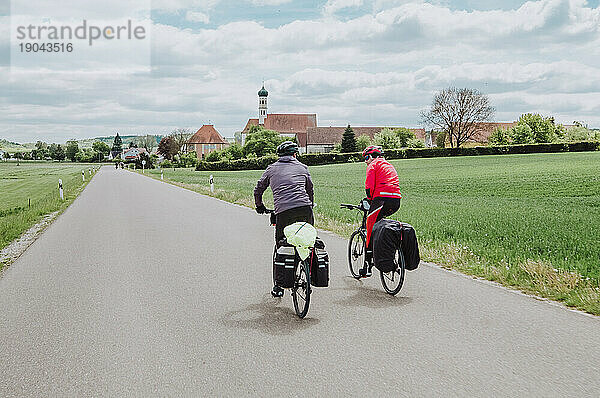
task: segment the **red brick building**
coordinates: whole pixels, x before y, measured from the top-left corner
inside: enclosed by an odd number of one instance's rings
[[[196,152],[198,159],[202,159],[211,152],[221,150],[228,146],[229,144],[218,132],[213,125],[203,125],[196,133],[191,136],[184,146],[184,152]]]

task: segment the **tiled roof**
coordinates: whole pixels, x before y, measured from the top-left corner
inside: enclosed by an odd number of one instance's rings
[[[242,133],[247,134],[251,126],[258,125],[259,119],[249,119],[247,123],[242,132]]]
[[[317,119],[316,114],[268,114],[264,124],[265,128],[276,131],[280,133],[291,133],[306,132],[307,128],[317,126]]]
[[[187,144],[219,144],[221,143],[226,144],[228,143],[216,130],[213,125],[203,125],[187,142]]]
[[[315,127],[307,129],[307,145],[333,145],[341,143],[343,133],[347,127]],[[366,135],[373,139],[375,135],[381,131],[384,127],[355,127],[351,126],[356,137]],[[424,140],[425,138],[425,130],[421,128],[416,129],[408,129],[414,132],[417,138]],[[390,127],[392,130],[398,127]]]

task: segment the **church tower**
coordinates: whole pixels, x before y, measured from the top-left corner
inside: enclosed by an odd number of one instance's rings
[[[263,82],[263,85],[261,89],[258,93],[259,99],[259,125],[264,125],[265,120],[267,116],[267,102],[268,92],[265,88]]]

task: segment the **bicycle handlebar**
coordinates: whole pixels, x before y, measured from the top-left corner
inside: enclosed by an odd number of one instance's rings
[[[353,205],[349,204],[340,204],[340,208],[344,208],[352,210],[358,210],[364,212],[368,211],[367,210],[360,206]]]

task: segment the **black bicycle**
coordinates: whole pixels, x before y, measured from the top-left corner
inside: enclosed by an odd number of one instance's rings
[[[349,204],[341,204],[340,207],[352,210],[357,210],[362,212],[362,223],[352,234],[349,240],[348,251],[348,257],[350,272],[354,278],[359,279],[367,276],[373,266],[372,259],[372,253],[369,252],[368,261],[367,257],[366,232],[366,222],[370,206],[369,200],[363,199],[358,206]],[[380,277],[384,290],[391,295],[396,295],[401,289],[403,285],[405,274],[405,260],[402,251],[397,249],[394,262],[395,269],[388,272],[384,272],[380,271]]]
[[[301,318],[304,318],[308,313],[310,301],[310,297],[312,292],[310,278],[310,265],[307,258],[306,260],[302,260],[299,256],[295,246],[293,246],[296,260],[294,263],[294,282],[292,287],[290,288],[296,314]],[[271,225],[275,226],[275,215],[273,211],[267,209],[266,213],[271,215]],[[274,248],[273,259],[273,275],[275,275],[275,259],[278,246],[277,243]],[[279,242],[287,245],[287,241],[284,237],[285,242]]]

